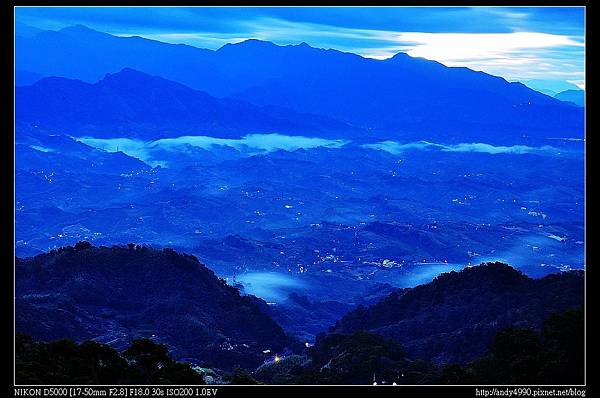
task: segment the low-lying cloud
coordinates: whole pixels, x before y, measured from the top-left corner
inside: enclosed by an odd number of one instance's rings
[[[299,149],[307,149],[319,147],[327,147],[338,148],[350,142],[342,139],[336,140],[332,140],[314,137],[296,136],[292,136],[276,134],[250,134],[238,139],[227,139],[204,136],[184,136],[175,138],[161,139],[151,143],[151,147],[175,148],[184,145],[189,145],[205,149],[210,149],[214,146],[228,146],[243,151],[251,150],[269,152],[280,150],[284,150],[291,151]]]
[[[90,137],[83,137],[76,139],[92,147],[108,151],[114,151],[118,150],[137,158],[151,165],[167,165],[161,157],[161,152],[167,151],[174,152],[188,152],[195,148],[210,150],[216,147],[228,147],[233,148],[246,155],[251,155],[281,150],[290,151],[301,149],[310,149],[319,147],[338,148],[345,145],[351,141],[339,139],[334,140],[315,137],[295,136],[276,134],[250,134],[238,139],[229,139],[204,136],[185,136],[148,141],[124,138],[116,138],[102,139]]]
[[[379,143],[369,144],[364,144],[363,147],[366,148],[385,151],[392,154],[400,154],[410,150],[437,150],[445,152],[470,152],[494,154],[529,154],[552,155],[557,155],[561,153],[560,149],[550,146],[533,147],[524,145],[502,146],[496,146],[484,143],[463,143],[451,145],[446,145],[422,141],[402,144],[394,141],[384,141]]]
[[[352,141],[341,139],[327,139],[315,137],[295,136],[276,134],[250,134],[238,139],[230,139],[205,136],[185,136],[148,141],[125,138],[114,138],[102,139],[90,137],[84,137],[76,139],[89,146],[111,152],[120,151],[137,158],[152,166],[168,167],[170,159],[179,154],[193,157],[198,155],[200,151],[214,151],[219,149],[228,148],[238,151],[240,156],[248,156],[281,150],[290,151],[301,149],[311,149],[320,147],[335,148],[341,148]],[[566,151],[549,145],[537,147],[523,145],[497,146],[485,143],[463,143],[448,145],[422,141],[403,143],[392,141],[383,141],[378,143],[362,144],[363,148],[383,151],[396,155],[416,150],[465,153],[508,154],[516,155],[533,154],[550,156],[559,155]]]

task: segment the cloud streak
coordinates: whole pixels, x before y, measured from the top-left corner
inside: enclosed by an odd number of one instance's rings
[[[527,154],[550,155],[559,155],[561,150],[551,146],[534,147],[522,145],[504,146],[496,146],[484,143],[463,143],[452,145],[446,145],[422,141],[402,144],[394,141],[384,141],[379,143],[369,144],[364,144],[362,147],[377,150],[382,150],[395,155],[401,154],[411,150],[438,150],[444,152],[450,152],[485,153],[494,155],[499,154],[507,154],[520,155]]]
[[[454,62],[480,60],[503,60],[507,58],[514,63],[521,64],[529,64],[534,60],[530,57],[509,58],[509,56],[516,53],[520,53],[525,50],[542,49],[566,47],[584,47],[584,43],[567,36],[535,32],[492,33],[435,33],[413,32],[402,32],[393,40],[403,43],[411,43],[411,47],[407,52],[410,56],[437,60],[441,62],[450,64]]]
[[[228,139],[205,136],[185,136],[148,141],[125,138],[112,138],[104,139],[89,137],[75,138],[80,142],[95,148],[111,152],[118,150],[139,159],[152,166],[169,167],[169,160],[179,156],[202,156],[198,150],[214,151],[220,148],[232,148],[239,152],[239,156],[248,156],[279,151],[294,151],[299,149],[330,148],[342,148],[352,142],[344,139],[333,140],[315,137],[291,136],[276,134],[250,134],[238,139]],[[394,141],[383,141],[375,143],[364,144],[360,147],[373,150],[379,150],[398,155],[411,151],[435,151],[461,153],[476,153],[521,155],[530,154],[549,156],[556,156],[568,152],[552,146],[533,147],[524,145],[502,146],[496,146],[485,143],[464,143],[448,145],[422,141],[406,143],[401,143]]]
[[[314,137],[294,136],[275,134],[250,134],[238,139],[228,139],[205,136],[185,136],[148,141],[124,138],[113,138],[103,139],[91,137],[81,137],[75,139],[89,146],[107,151],[120,151],[137,158],[153,166],[159,165],[168,166],[164,159],[161,159],[161,151],[188,153],[190,149],[196,148],[210,151],[216,147],[228,147],[236,149],[245,155],[273,152],[279,150],[292,151],[300,149],[309,149],[321,147],[334,148],[339,148],[350,142],[346,140],[332,140]]]
[[[214,146],[228,146],[240,150],[255,150],[269,152],[280,150],[284,150],[291,151],[299,149],[309,149],[319,147],[323,147],[338,148],[350,142],[342,139],[336,140],[332,140],[314,137],[292,136],[277,134],[249,134],[240,139],[229,139],[217,138],[206,136],[185,136],[174,138],[161,139],[150,143],[150,148],[175,148],[187,145],[204,149],[210,149]]]

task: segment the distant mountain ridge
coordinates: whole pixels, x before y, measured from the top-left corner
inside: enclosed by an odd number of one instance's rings
[[[322,114],[370,131],[379,138],[406,136],[428,139],[443,137],[448,141],[483,140],[503,142],[560,135],[571,137],[583,137],[583,110],[576,109],[518,83],[510,83],[501,78],[464,68],[449,68],[437,62],[414,58],[402,53],[386,60],[367,59],[351,53],[313,48],[306,44],[282,46],[256,40],[226,45],[215,52],[184,45],[174,45],[136,37],[117,37],[76,25],[56,32],[44,31],[30,38],[16,37],[16,62],[20,69],[48,76],[62,76],[95,82],[107,73],[114,73],[127,67],[173,80],[218,97],[232,97],[256,104],[286,107],[302,113]],[[79,62],[66,62],[75,56]]]
[[[27,71],[17,70],[15,72],[15,86],[26,86],[31,85],[45,77],[37,73]]]
[[[570,102],[578,106],[583,107],[585,104],[585,92],[582,90],[565,90],[554,95],[554,98],[558,99],[562,101]]]
[[[98,138],[123,137],[151,140],[168,137],[177,137],[185,135],[210,135],[223,138],[236,138],[253,133],[287,133],[292,135],[313,134],[337,137],[356,134],[359,130],[324,116],[302,114],[277,107],[255,106],[240,100],[216,98],[178,83],[127,68],[117,73],[108,74],[99,82],[91,84],[82,81],[56,77],[45,78],[32,85],[16,88],[16,122],[29,128],[33,126],[67,134],[82,136],[89,135]]]
[[[16,330],[42,340],[69,338],[79,341],[91,339],[123,349],[135,338],[150,338],[167,344],[171,350],[171,356],[176,359],[186,358],[197,363],[205,361],[222,368],[231,368],[237,365],[248,367],[258,366],[266,358],[262,351],[268,349],[276,352],[293,343],[284,333],[280,326],[266,314],[266,303],[253,296],[241,296],[238,290],[228,285],[192,256],[179,254],[170,249],[160,250],[132,245],[121,247],[94,247],[83,241],[72,247],[68,247],[26,259],[16,259]]]
[[[408,357],[429,360],[439,363],[467,362],[483,354],[487,349],[493,336],[498,330],[509,327],[539,328],[542,322],[553,313],[580,307],[583,303],[584,284],[583,271],[574,271],[549,275],[540,279],[531,279],[508,265],[499,263],[488,263],[482,265],[440,275],[431,282],[411,289],[400,289],[373,306],[359,308],[346,315],[331,328],[330,333],[350,334],[362,330],[378,334],[402,344],[406,348]]]

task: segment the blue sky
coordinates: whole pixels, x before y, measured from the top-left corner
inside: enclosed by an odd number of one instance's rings
[[[94,29],[117,35],[136,35],[172,43],[184,43],[204,48],[216,49],[227,43],[253,38],[271,41],[282,45],[306,42],[314,47],[333,48],[375,58],[386,58],[402,51],[414,56],[437,60],[449,66],[463,66],[501,76],[509,80],[530,81],[530,85],[559,91],[574,83],[584,89],[584,7],[277,7],[82,7],[17,7],[15,21],[39,28],[55,30],[75,24],[82,24]]]

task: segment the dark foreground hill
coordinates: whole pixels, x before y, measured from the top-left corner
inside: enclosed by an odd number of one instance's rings
[[[16,330],[43,341],[68,338],[77,341],[94,340],[77,346],[67,341],[45,344],[23,340],[18,344],[19,372],[28,380],[48,380],[48,367],[57,361],[81,376],[83,383],[94,382],[98,376],[92,362],[77,370],[89,355],[112,361],[111,373],[101,376],[120,383],[148,376],[143,369],[131,369],[122,359],[137,353],[131,349],[144,340],[143,350],[157,352],[152,342],[166,344],[170,359],[229,370],[239,365],[251,371],[260,382],[283,384],[368,384],[373,379],[400,384],[479,384],[579,382],[583,371],[583,270],[550,275],[541,279],[531,279],[505,264],[491,263],[441,275],[428,284],[396,291],[375,305],[358,308],[345,316],[326,334],[319,335],[314,346],[304,350],[297,346],[268,315],[263,301],[252,296],[242,296],[193,257],[165,249],[161,251],[134,245],[123,247],[94,247],[84,241],[74,246],[16,261]],[[151,377],[158,383],[195,377],[187,365],[169,362],[171,367]],[[121,357],[97,343],[108,344],[122,352]],[[281,353],[275,361],[272,353]]]
[[[207,362],[225,369],[240,365],[251,369],[264,361],[263,350],[279,351],[292,343],[278,324],[264,312],[265,302],[252,296],[240,296],[239,291],[228,285],[192,256],[179,254],[167,248],[162,251],[132,245],[125,247],[95,247],[81,241],[74,247],[68,247],[30,258],[16,260],[16,330],[40,340],[68,338],[78,341],[91,339],[123,350],[134,338],[149,338],[169,346],[171,358],[197,363]]]
[[[359,331],[367,331],[381,335],[399,343],[405,348],[408,357],[430,360],[437,363],[466,362],[484,354],[490,345],[493,337],[499,330],[509,327],[539,329],[543,321],[554,313],[579,307],[583,304],[584,290],[583,270],[549,275],[540,279],[532,279],[507,265],[499,263],[488,263],[483,265],[441,275],[430,283],[410,289],[400,289],[373,306],[359,308],[346,315],[331,328],[332,333],[349,334]]]
[[[275,363],[267,363],[258,368],[254,375],[261,381],[279,384],[370,384],[374,382],[381,384],[518,384],[582,384],[584,380],[584,315],[583,308],[553,314],[544,321],[540,331],[527,328],[508,328],[498,331],[493,338],[486,354],[464,365],[454,364],[439,365],[419,359],[408,358],[402,346],[398,343],[368,332],[358,332],[351,334],[329,334],[320,336],[315,345],[309,348],[305,356],[291,355]]]

